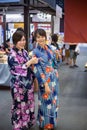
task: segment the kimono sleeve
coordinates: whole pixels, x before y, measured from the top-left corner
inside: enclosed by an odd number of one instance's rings
[[[8,58],[8,64],[10,68],[10,72],[15,75],[24,76],[24,77],[27,76],[27,68],[24,62],[24,64],[18,62],[16,58],[14,57],[16,56],[9,55]]]
[[[34,72],[39,82],[45,84],[43,83],[48,82],[49,78],[49,73],[46,73],[45,68],[45,67],[40,64],[36,65],[34,68]]]
[[[47,55],[46,57],[47,53],[45,54],[43,50],[42,53],[37,49],[33,51],[33,53],[38,59],[39,57],[39,61],[38,64],[36,64],[34,68],[34,72],[39,82],[39,83],[43,83],[43,84],[48,81],[49,75],[49,73],[46,73],[46,68],[49,61],[48,60]]]

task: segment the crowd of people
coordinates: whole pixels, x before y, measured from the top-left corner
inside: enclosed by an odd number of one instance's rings
[[[77,56],[79,55],[80,51],[80,49],[78,45],[76,44],[78,43],[74,44],[76,43],[72,44],[64,44],[62,48],[62,61],[66,63],[68,65],[69,65],[70,68],[74,68],[79,66],[76,64]]]

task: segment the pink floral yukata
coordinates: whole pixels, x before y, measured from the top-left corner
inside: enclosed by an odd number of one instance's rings
[[[32,68],[28,68],[27,70],[25,63],[29,60],[28,54],[26,50],[19,51],[17,48],[13,48],[10,53],[8,57],[8,63],[10,68],[11,76],[11,80],[10,85],[11,89],[11,93],[13,101],[12,108],[12,119],[11,117],[12,122],[13,130],[28,130],[28,128],[30,128],[33,124],[34,126],[35,120],[34,110],[35,105],[34,100],[34,92],[33,87],[34,89],[33,82],[34,78],[35,78],[34,74],[31,69]]]

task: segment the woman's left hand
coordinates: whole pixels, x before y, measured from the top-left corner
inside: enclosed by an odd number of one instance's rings
[[[51,92],[50,87],[49,89],[48,83],[45,83],[45,93],[50,94]]]

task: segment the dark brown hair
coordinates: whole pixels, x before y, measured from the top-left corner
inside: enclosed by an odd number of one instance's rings
[[[34,35],[35,41],[37,36],[39,33],[40,36],[44,36],[47,40],[46,31],[43,29],[37,29],[36,31],[35,29]]]
[[[24,33],[24,29],[20,27],[19,28],[18,27],[16,31],[23,31]]]
[[[58,35],[57,34],[53,34],[51,37],[53,42],[55,42],[55,44],[58,40]]]
[[[12,38],[14,46],[15,45],[16,45],[18,41],[20,41],[23,36],[25,37],[25,33],[22,31],[17,31],[13,34]]]

